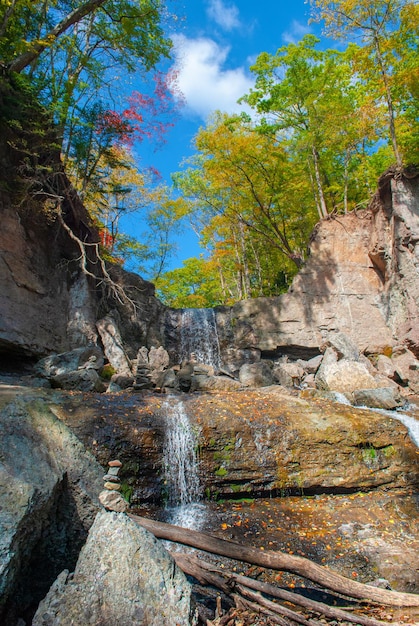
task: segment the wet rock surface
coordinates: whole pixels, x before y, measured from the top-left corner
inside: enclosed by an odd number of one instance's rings
[[[418,591],[418,509],[417,492],[419,455],[404,426],[398,421],[380,413],[338,404],[322,397],[302,398],[279,387],[231,392],[177,394],[173,396],[148,392],[136,393],[99,394],[8,386],[2,390],[2,421],[16,403],[23,409],[14,416],[14,430],[24,414],[51,417],[40,420],[47,433],[54,424],[61,436],[68,430],[79,448],[91,452],[101,467],[100,477],[110,461],[117,458],[123,463],[120,471],[121,493],[131,501],[131,510],[155,517],[162,513],[154,507],[162,502],[165,486],[162,464],[162,454],[170,402],[181,402],[199,437],[201,495],[209,512],[202,528],[225,538],[270,549],[294,551],[363,581],[385,578],[394,589]],[[299,586],[301,582],[284,576],[286,584]],[[56,463],[69,462],[68,451]]]
[[[300,398],[277,386],[249,391],[181,394],[173,397],[181,400],[192,424],[198,430],[202,491],[213,497],[228,497],[251,494],[262,495],[339,493],[383,487],[394,488],[416,487],[419,479],[419,454],[402,423],[386,415],[317,397]],[[169,396],[149,393],[137,394],[68,394],[61,392],[56,410],[60,417],[95,455],[100,464],[105,466],[111,458],[118,458],[124,463],[120,481],[130,486],[133,504],[145,501],[160,502],[163,481],[161,461],[167,410],[166,400]]]

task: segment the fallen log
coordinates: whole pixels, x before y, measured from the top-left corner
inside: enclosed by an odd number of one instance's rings
[[[174,552],[173,557],[180,569],[203,584],[208,584],[217,587],[227,594],[238,584],[245,588],[254,590],[304,608],[312,612],[337,620],[341,620],[365,626],[386,626],[386,623],[367,616],[351,613],[337,607],[330,606],[318,601],[312,600],[304,596],[283,589],[269,583],[265,583],[210,564],[195,556]]]
[[[245,546],[229,541],[217,538],[207,534],[130,514],[128,514],[130,518],[151,532],[157,537],[199,549],[208,552],[270,569],[286,571],[298,575],[340,594],[366,602],[398,607],[410,607],[419,606],[419,595],[376,588],[354,581],[313,562],[306,558],[288,554],[278,551],[262,551],[256,548]]]
[[[277,604],[272,601],[265,598],[258,592],[251,591],[245,587],[238,585],[238,590],[241,596],[250,601],[267,609],[273,613],[279,614],[284,617],[288,618],[303,626],[321,626],[319,621],[312,620],[308,620],[294,611]]]

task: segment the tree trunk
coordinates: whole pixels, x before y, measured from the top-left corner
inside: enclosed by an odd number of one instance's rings
[[[242,546],[236,543],[216,538],[207,534],[129,514],[131,518],[159,538],[165,539],[200,549],[208,552],[271,569],[288,571],[308,579],[332,591],[367,602],[402,607],[419,606],[419,595],[398,592],[374,588],[349,579],[315,563],[305,558],[276,551],[261,551],[257,548]]]

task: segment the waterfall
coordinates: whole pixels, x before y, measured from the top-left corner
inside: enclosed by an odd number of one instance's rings
[[[186,413],[183,402],[172,396],[163,406],[166,419],[166,429],[163,453],[163,465],[167,490],[167,510],[170,523],[185,527],[198,529],[203,513],[204,507],[200,503],[200,490],[198,448],[198,440],[197,433],[193,428]]]
[[[183,309],[181,313],[180,344],[180,354],[181,360],[188,359],[194,354],[197,362],[213,366],[215,370],[219,370],[221,363],[219,342],[215,314],[214,309]]]

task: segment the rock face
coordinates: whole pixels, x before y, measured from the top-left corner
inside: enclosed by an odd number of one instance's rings
[[[42,225],[23,219],[11,205],[11,200],[5,193],[0,193],[0,211],[2,222],[0,237],[0,290],[2,294],[0,306],[0,353],[39,358],[52,353],[60,353],[84,346],[100,346],[111,363],[116,359],[118,366],[123,359],[124,371],[129,369],[129,360],[135,358],[139,345],[152,346],[157,340],[157,345],[161,344],[160,319],[163,307],[154,296],[154,287],[136,275],[111,267],[112,277],[132,295],[136,305],[136,312],[114,299],[111,294],[104,296],[91,279],[82,274],[78,260],[79,253],[56,224]],[[115,337],[110,326],[113,322],[123,345],[119,355],[112,342]],[[103,312],[97,329],[99,307]]]
[[[242,350],[257,349],[265,356],[286,354],[294,358],[307,358],[319,352],[330,333],[342,332],[351,339],[359,350],[367,354],[384,353],[397,345],[405,343],[416,355],[419,348],[418,319],[419,311],[418,250],[419,240],[419,176],[412,178],[386,176],[381,181],[379,191],[369,209],[321,221],[313,234],[309,258],[295,279],[288,293],[276,298],[258,298],[238,303],[228,310],[223,309],[218,312],[220,339],[220,345],[233,346]]]
[[[182,571],[178,569],[170,555],[154,537],[123,514],[102,511],[98,514],[89,534],[88,539],[80,554],[74,574],[70,577],[67,570],[60,575],[39,607],[32,623],[33,626],[69,626],[75,624],[114,624],[120,626],[190,626],[196,623],[191,602],[191,587]]]
[[[93,457],[63,423],[56,418],[54,403],[46,404],[40,391],[17,393],[2,389],[0,428],[0,491],[1,495],[0,518],[0,623],[14,624],[19,614],[38,602],[59,572],[66,567],[74,567],[79,552],[99,506],[97,495],[101,488],[101,469]]]
[[[417,321],[419,314],[418,248],[419,242],[419,174],[396,176],[390,173],[381,179],[379,191],[368,209],[320,221],[312,237],[309,258],[294,280],[289,292],[279,297],[254,299],[240,302],[231,307],[218,307],[215,312],[222,367],[237,375],[241,365],[265,359],[274,359],[286,356],[293,361],[300,359],[308,360],[322,353],[331,336],[346,336],[355,349],[348,352],[348,342],[342,348],[346,350],[344,357],[350,361],[359,360],[355,355],[361,353],[368,355],[390,355],[402,349],[410,349],[409,375],[404,377],[404,385],[408,377],[412,391],[419,389],[417,366],[412,364],[419,351],[419,334]],[[172,331],[174,314],[168,310],[168,350],[174,354],[178,353]],[[332,346],[338,353],[340,346]],[[279,372],[279,376],[286,376],[286,372]]]
[[[279,387],[272,386],[254,390],[230,392],[179,394],[163,404],[160,395],[143,395],[140,403],[134,398],[108,397],[98,396],[90,403],[84,398],[71,398],[71,412],[65,410],[66,401],[59,415],[89,448],[93,437],[96,442],[93,450],[100,464],[104,466],[110,454],[123,462],[121,480],[131,487],[131,503],[137,505],[147,502],[160,503],[164,497],[165,481],[162,460],[170,401],[177,405],[181,402],[194,430],[199,433],[198,440],[200,455],[201,492],[222,497],[252,497],[256,495],[336,493],[383,488],[399,488],[418,485],[418,457],[416,448],[401,422],[378,413],[332,402],[318,397],[299,398]]]

